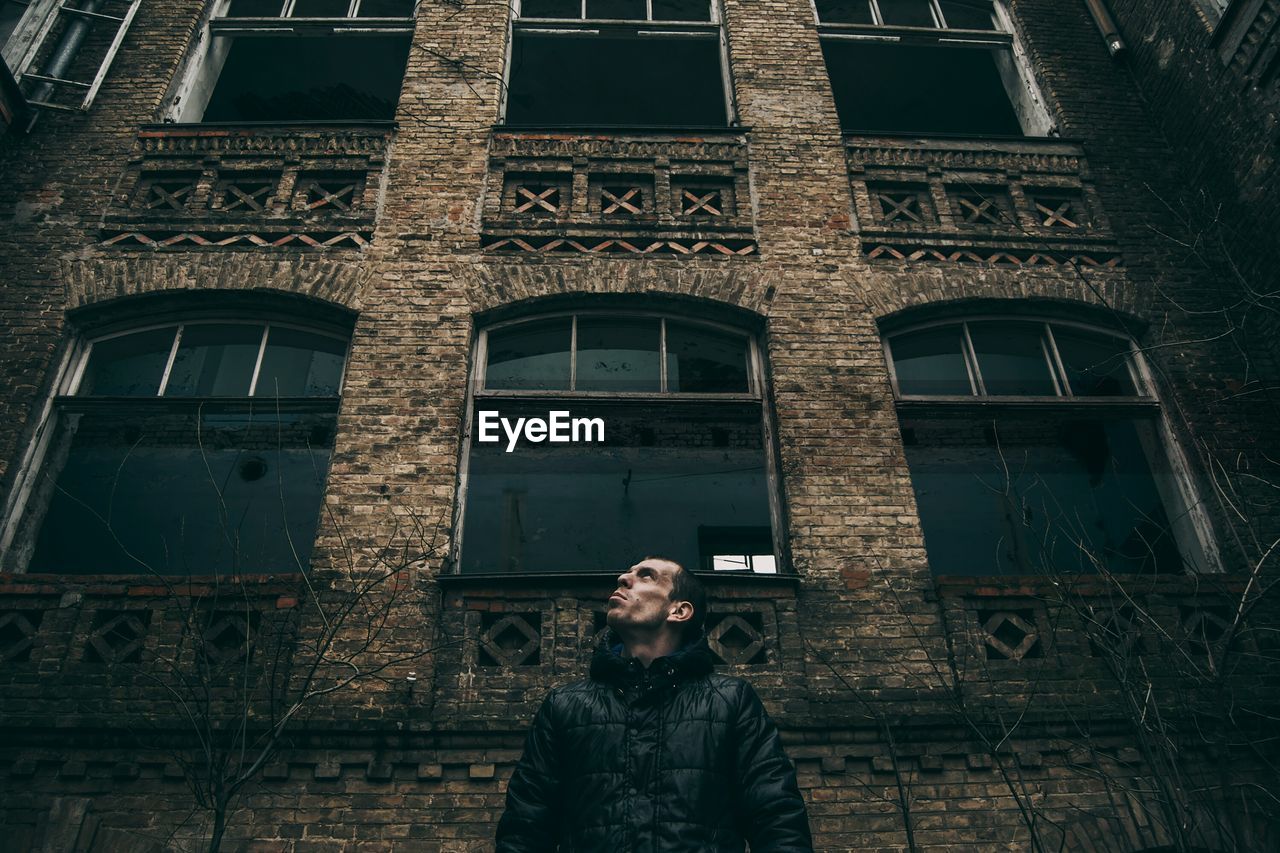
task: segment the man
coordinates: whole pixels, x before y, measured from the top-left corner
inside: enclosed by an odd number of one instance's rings
[[[592,662],[589,679],[552,690],[537,713],[521,759],[509,783],[506,810],[497,829],[498,853],[549,851],[658,853],[662,851],[740,853],[748,843],[752,853],[811,853],[812,845],[804,803],[776,730],[752,688],[744,680],[712,674],[712,661],[702,630],[707,605],[701,583],[674,560],[648,556],[622,574],[608,602],[607,622],[619,644],[601,643]]]

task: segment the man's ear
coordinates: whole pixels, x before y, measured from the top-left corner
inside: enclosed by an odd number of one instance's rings
[[[667,620],[669,622],[683,623],[692,619],[694,611],[693,605],[688,601],[675,601],[669,608]]]

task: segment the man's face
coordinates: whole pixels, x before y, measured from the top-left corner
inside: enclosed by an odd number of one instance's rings
[[[665,560],[650,558],[639,562],[618,577],[618,587],[608,599],[607,624],[613,628],[659,628],[667,621],[667,617],[674,603],[671,598],[677,566]]]

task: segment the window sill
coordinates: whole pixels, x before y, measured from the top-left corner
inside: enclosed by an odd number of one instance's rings
[[[522,124],[497,124],[492,126],[493,132],[519,134],[545,132],[566,136],[633,135],[664,135],[685,136],[690,134],[707,135],[721,134],[738,136],[748,133],[753,129],[749,126],[734,125],[658,125],[558,124]]]
[[[450,592],[481,593],[488,592],[498,596],[510,589],[566,589],[579,590],[604,589],[616,584],[618,574],[613,572],[566,572],[520,573],[476,572],[461,574],[441,574],[436,577],[442,588]],[[734,588],[737,592],[753,589],[770,590],[772,595],[789,590],[793,596],[802,579],[794,574],[760,574],[698,571],[694,574],[714,591],[725,588]]]
[[[215,592],[233,590],[238,594],[245,592],[257,595],[276,595],[294,592],[305,577],[303,573],[253,574],[234,576],[198,575],[186,576],[160,576],[145,574],[90,574],[16,573],[0,573],[0,597],[30,595],[58,595],[74,592],[98,596],[155,597],[174,596],[207,597]]]

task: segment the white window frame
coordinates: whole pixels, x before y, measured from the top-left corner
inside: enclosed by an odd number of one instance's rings
[[[95,333],[78,337],[63,352],[54,370],[53,392],[46,397],[40,409],[37,427],[19,462],[14,483],[7,496],[0,525],[0,572],[26,573],[26,565],[12,565],[11,551],[20,532],[26,527],[28,506],[44,466],[52,437],[56,434],[59,415],[70,401],[95,398],[77,396],[94,344],[111,339],[163,328],[178,327],[168,355],[156,396],[133,396],[120,404],[141,403],[162,398],[184,328],[195,325],[230,324],[263,325],[264,331],[255,361],[249,393],[242,396],[213,398],[201,396],[166,398],[179,404],[199,405],[210,400],[265,400],[270,398],[254,397],[269,328],[274,327],[301,331],[347,342],[338,387],[343,388],[350,359],[352,334],[339,330],[337,324],[320,321],[308,323],[276,319],[273,313],[257,315],[240,312],[199,312],[176,314],[172,318],[143,323],[115,323]],[[329,405],[342,399],[337,396],[294,397],[287,399]]]
[[[1005,91],[1025,137],[1057,136],[1057,129],[1048,112],[1047,103],[1036,81],[1034,69],[1016,32],[1014,22],[1003,0],[991,0],[994,18],[994,30],[978,30],[946,27],[944,14],[938,0],[927,0],[936,26],[927,28],[883,24],[877,0],[865,0],[870,6],[875,24],[826,23],[821,20],[816,0],[810,0],[820,39],[873,42],[917,46],[959,47],[992,50]]]
[[[1193,484],[1192,470],[1167,411],[1156,396],[1153,374],[1132,336],[1078,321],[1035,315],[994,313],[965,315],[900,326],[895,325],[880,336],[895,402],[901,416],[903,404],[932,404],[938,411],[967,412],[980,419],[984,410],[1003,405],[1047,413],[1066,409],[1087,413],[1090,409],[1124,413],[1116,417],[1150,418],[1155,426],[1155,446],[1143,447],[1148,460],[1166,459],[1170,470],[1167,478],[1156,474],[1152,481],[1170,516],[1170,526],[1181,557],[1199,574],[1224,572],[1209,515]],[[1041,344],[1049,373],[1058,392],[1055,396],[1025,395],[987,395],[982,384],[981,370],[967,325],[974,322],[1011,322],[1041,325]],[[906,334],[960,325],[963,357],[973,393],[969,395],[939,395],[903,394],[900,389],[890,340]],[[1074,396],[1051,330],[1054,326],[1108,337],[1125,344],[1129,352],[1127,368],[1137,396]]]
[[[593,19],[586,17],[588,0],[580,0],[580,17],[567,19],[547,18],[521,18],[522,0],[510,0],[511,12],[509,20],[499,110],[499,124],[505,124],[508,108],[508,98],[512,67],[512,56],[517,33],[548,36],[628,36],[636,38],[696,38],[717,40],[727,128],[739,127],[739,116],[728,56],[728,46],[720,0],[709,0],[710,21],[653,21],[652,0],[645,0],[646,19]]]
[[[460,449],[458,485],[453,524],[453,536],[450,559],[453,574],[460,574],[468,487],[469,464],[475,429],[475,410],[485,400],[542,398],[574,400],[647,399],[656,402],[702,400],[736,403],[752,402],[760,405],[763,449],[774,561],[772,574],[785,574],[786,557],[779,473],[775,450],[775,429],[766,399],[766,374],[758,335],[736,326],[699,318],[687,318],[668,312],[627,310],[588,309],[558,311],[526,315],[485,325],[476,331]],[[661,386],[664,390],[653,392],[485,389],[484,382],[487,365],[488,334],[493,331],[527,323],[562,318],[573,317],[569,356],[571,377],[576,373],[577,317],[598,317],[612,319],[657,319],[661,321],[659,342]],[[695,393],[666,391],[666,320],[707,328],[741,337],[747,344],[747,373],[749,388],[748,393]]]

